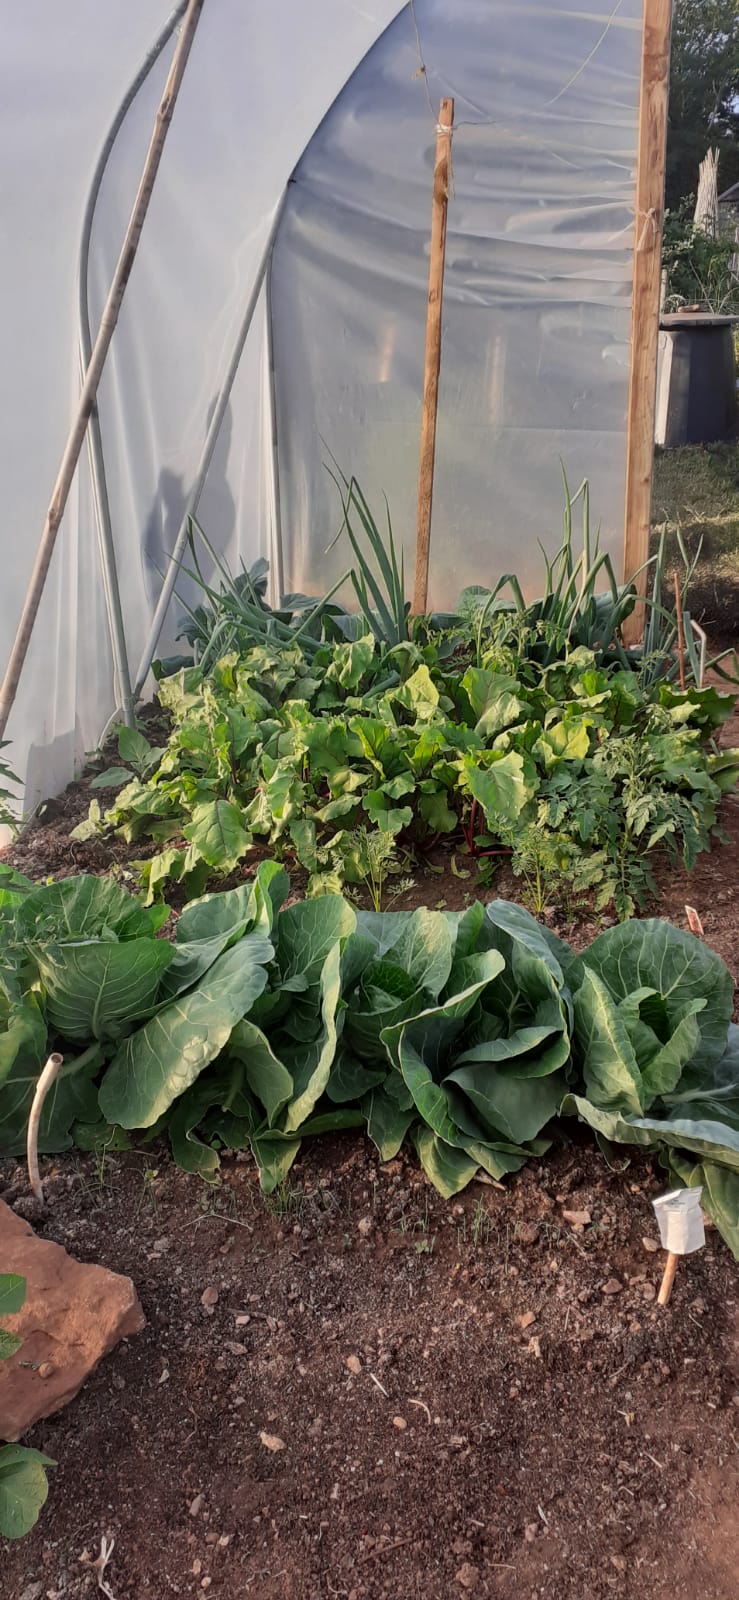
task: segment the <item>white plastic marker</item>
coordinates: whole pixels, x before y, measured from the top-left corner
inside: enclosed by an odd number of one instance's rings
[[[671,1294],[679,1257],[702,1248],[706,1242],[702,1210],[700,1205],[702,1187],[698,1186],[670,1192],[654,1201],[653,1205],[658,1221],[662,1247],[669,1253],[657,1302],[663,1306],[667,1304]]]

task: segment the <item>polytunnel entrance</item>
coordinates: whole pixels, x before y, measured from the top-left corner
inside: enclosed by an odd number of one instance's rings
[[[514,569],[531,594],[542,578],[538,539],[553,550],[559,542],[560,459],[572,484],[587,476],[603,542],[622,563],[635,168],[642,32],[641,0],[627,0],[614,13],[609,0],[591,4],[521,4],[516,0],[461,0],[452,13],[444,0],[415,0],[390,26],[362,62],[316,133],[295,172],[274,254],[271,303],[274,350],[283,567],[288,588],[320,590],[347,565],[340,545],[325,554],[340,520],[336,492],[324,465],[329,450],[380,511],[385,493],[412,571],[435,126],[441,96],[456,97],[452,190],[449,211],[430,595],[431,606],[448,608],[466,582],[489,582]]]

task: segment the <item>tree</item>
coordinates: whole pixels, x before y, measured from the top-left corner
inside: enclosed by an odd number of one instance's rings
[[[676,207],[682,198],[696,191],[699,164],[712,144],[719,148],[719,190],[723,190],[739,180],[739,0],[675,0],[672,46],[666,180],[667,206]]]

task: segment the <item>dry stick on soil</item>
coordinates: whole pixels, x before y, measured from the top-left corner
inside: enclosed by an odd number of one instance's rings
[[[381,1557],[413,1541],[416,1535],[409,1535],[364,1554],[357,1559],[356,1565],[362,1565],[379,1557]]]
[[[674,584],[677,627],[677,640],[680,686],[683,692],[686,688],[685,661],[685,646],[682,601],[677,571],[674,575]]]
[[[420,469],[419,480],[413,613],[422,616],[427,609],[429,561],[441,348],[443,291],[454,106],[454,99],[444,99],[441,103],[437,135],[434,180],[428,299]]]
[[[115,1600],[115,1596],[104,1575],[112,1556],[115,1544],[115,1539],[111,1537],[110,1542],[104,1534],[101,1539],[100,1555],[94,1560],[86,1550],[80,1558],[80,1563],[96,1573],[98,1589],[110,1600]]]
[[[6,672],[0,691],[0,739],[4,735],[27,653],[60,526],[87,429],[89,419],[137,250],[166,138],[204,0],[190,0],[157,114],[153,133],[141,179],[89,362],[75,417],[63,454]]]
[[[30,1187],[38,1200],[43,1204],[43,1193],[38,1164],[38,1141],[39,1127],[44,1104],[48,1093],[56,1079],[63,1064],[64,1057],[58,1053],[52,1053],[48,1058],[37,1082],[29,1119],[27,1133],[27,1161]]]

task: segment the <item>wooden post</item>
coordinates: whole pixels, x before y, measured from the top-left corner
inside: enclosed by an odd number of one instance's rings
[[[434,177],[422,423],[417,522],[415,578],[412,610],[415,615],[423,615],[427,609],[428,581],[441,346],[443,291],[454,106],[454,99],[443,99],[441,103],[437,135]]]
[[[672,1291],[678,1262],[680,1258],[678,1254],[669,1251],[658,1296],[658,1305],[663,1306],[668,1304]]]
[[[63,454],[7,668],[0,690],[0,739],[4,733],[15,698],[60,526],[104,366],[137,250],[166,138],[204,0],[189,0],[177,45],[164,89],[142,175],[90,358],[76,413]]]
[[[641,95],[640,100],[632,305],[631,362],[628,407],[624,555],[624,579],[628,583],[648,559],[651,506],[659,320],[662,236],[672,0],[644,0]],[[640,602],[624,625],[624,637],[632,644],[644,634],[644,605]],[[637,581],[641,595],[646,592],[646,573],[642,573]]]

